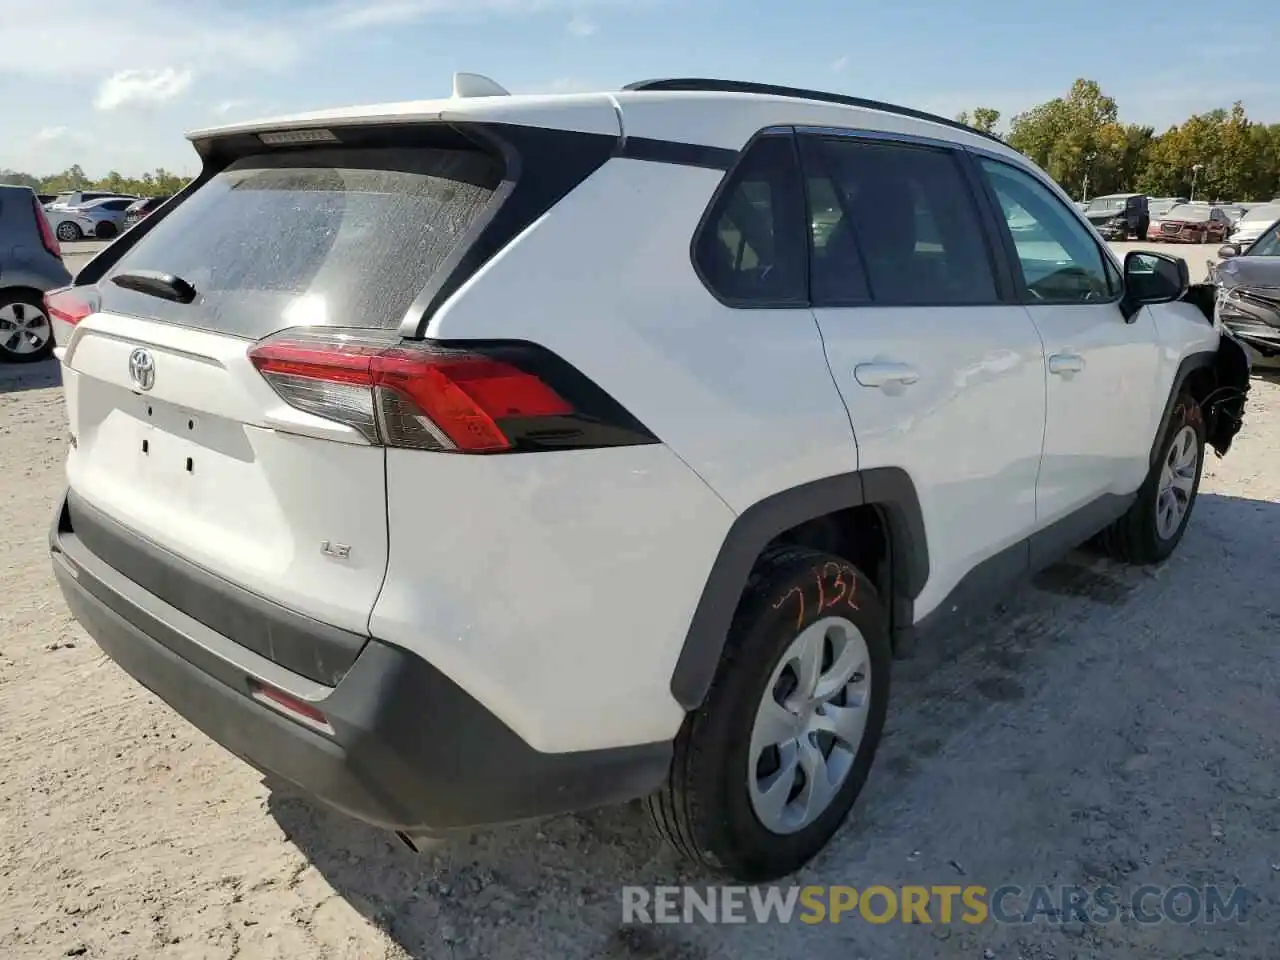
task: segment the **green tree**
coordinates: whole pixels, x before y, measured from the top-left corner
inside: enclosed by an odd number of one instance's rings
[[[40,179],[30,174],[20,172],[8,169],[0,169],[0,183],[22,186],[26,186],[38,192],[40,191]]]
[[[1075,81],[1066,97],[1057,98],[1013,117],[1007,139],[1011,146],[1027,155],[1068,191],[1078,196],[1083,194],[1087,177],[1090,192],[1094,194],[1118,189],[1129,141],[1126,130],[1118,124],[1118,109],[1114,99],[1104,94],[1096,82],[1082,78]]]
[[[977,107],[972,112],[964,111],[957,115],[955,119],[959,122],[970,126],[984,133],[995,134],[997,125],[1001,117],[1000,111],[989,107]]]

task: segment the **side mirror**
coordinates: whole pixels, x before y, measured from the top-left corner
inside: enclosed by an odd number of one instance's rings
[[[1222,245],[1217,252],[1218,257],[1222,259],[1226,259],[1239,256],[1241,251],[1239,245],[1230,243]]]
[[[1190,288],[1189,268],[1185,260],[1178,257],[1153,252],[1131,251],[1124,258],[1124,295],[1121,302],[1121,308],[1127,322],[1131,322],[1141,307],[1145,305],[1173,302],[1182,298]]]

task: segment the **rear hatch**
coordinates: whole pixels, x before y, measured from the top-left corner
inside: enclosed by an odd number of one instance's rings
[[[55,319],[76,324],[64,355],[66,394],[74,442],[68,463],[72,525],[95,529],[100,556],[185,613],[310,679],[334,684],[354,659],[360,643],[325,643],[320,628],[314,650],[296,642],[298,615],[363,638],[384,576],[388,551],[384,450],[351,425],[307,413],[306,403],[287,404],[249,358],[254,342],[288,327],[346,328],[357,339],[394,342],[403,317],[487,206],[502,175],[501,164],[478,150],[320,147],[243,155],[144,231],[94,287],[73,288],[83,302],[60,309]],[[254,598],[245,610],[229,611],[215,599],[237,593],[199,588],[154,560],[167,554],[196,566],[203,584],[211,574]],[[290,643],[279,643],[278,623],[293,624]],[[279,618],[259,616],[276,606]]]

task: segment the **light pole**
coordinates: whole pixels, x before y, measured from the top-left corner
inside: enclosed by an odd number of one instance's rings
[[[1199,172],[1203,169],[1203,165],[1197,163],[1192,167],[1193,174],[1193,178],[1191,187],[1190,200],[1194,202],[1195,196],[1195,190]]]
[[[1083,191],[1082,202],[1087,203],[1088,199],[1089,171],[1096,154],[1090,153],[1085,155],[1084,159],[1086,164],[1083,183]]]

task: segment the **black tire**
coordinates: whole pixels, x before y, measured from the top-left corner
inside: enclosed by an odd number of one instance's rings
[[[50,356],[54,348],[54,340],[51,322],[38,295],[24,291],[0,291],[0,362],[17,363],[27,363],[41,361]],[[18,329],[11,321],[4,319],[10,313],[24,315],[21,319],[30,324],[34,312],[38,312],[44,323],[37,329],[45,335],[44,341],[33,350],[21,348],[16,338],[25,336],[29,338],[36,332],[37,328]],[[33,341],[26,339],[28,345]]]
[[[59,223],[55,231],[57,239],[62,242],[77,242],[83,239],[83,232],[78,225],[70,221],[64,221]]]
[[[1182,537],[1193,512],[1203,469],[1206,434],[1202,411],[1197,401],[1185,392],[1177,395],[1170,419],[1161,436],[1157,457],[1139,491],[1137,499],[1126,514],[1099,535],[1099,542],[1104,551],[1117,560],[1140,565],[1159,563],[1171,555]],[[1163,537],[1157,525],[1157,504],[1162,472],[1172,453],[1175,441],[1186,427],[1194,431],[1196,459],[1194,476],[1185,510],[1175,529]]]
[[[703,705],[688,715],[677,738],[669,781],[646,802],[659,833],[679,852],[710,871],[749,883],[768,882],[796,871],[819,852],[841,826],[867,779],[882,731],[888,704],[891,655],[888,619],[872,583],[845,560],[809,549],[786,548],[768,553],[758,561],[733,618],[722,659]],[[775,833],[765,828],[753,809],[748,777],[753,774],[750,743],[755,717],[777,665],[801,630],[822,618],[839,615],[857,627],[866,643],[870,673],[866,723],[847,775],[823,812],[805,827],[790,833]]]
[[[95,229],[95,238],[104,240],[113,238],[117,235],[118,230],[114,223],[107,221],[101,221]]]

